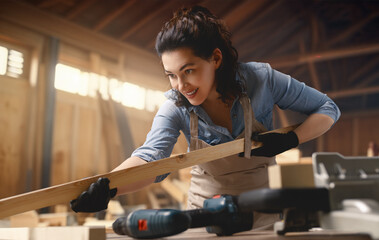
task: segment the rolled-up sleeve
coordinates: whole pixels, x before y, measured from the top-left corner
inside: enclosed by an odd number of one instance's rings
[[[304,83],[297,80],[288,75],[282,73],[273,69],[267,63],[268,75],[268,81],[270,86],[274,101],[281,109],[288,109],[306,114],[308,115],[316,113],[324,114],[330,117],[334,120],[334,124],[338,120],[341,114],[339,109],[337,105],[325,94],[313,88],[308,86]]]
[[[178,109],[172,101],[167,100],[162,106],[159,110],[154,118],[153,123],[151,129],[147,135],[145,143],[140,147],[135,150],[132,154],[132,156],[136,156],[148,162],[154,161],[165,158],[169,157],[171,154],[174,146],[177,141],[178,136],[180,135],[181,123]],[[169,173],[156,177],[155,182],[159,182],[163,180]]]

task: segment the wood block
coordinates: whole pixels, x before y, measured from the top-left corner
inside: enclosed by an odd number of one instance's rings
[[[76,220],[76,216],[74,213],[70,212],[71,213],[52,213],[40,214],[39,217],[39,222],[46,223],[48,227],[49,226],[70,226],[74,225],[77,221]]]
[[[38,213],[34,210],[32,211],[30,211],[12,216],[10,218],[10,226],[13,227],[37,227],[39,222],[39,218]]]
[[[14,240],[52,240],[50,239],[59,240],[68,240],[66,239],[75,240],[106,240],[105,227],[96,227],[78,226],[73,227],[47,227],[25,228],[0,228],[0,233],[1,239]]]
[[[292,188],[311,187],[315,187],[313,171],[312,164],[286,164],[284,165],[274,165],[269,167],[268,170],[269,184],[270,188]]]
[[[277,155],[276,157],[276,161],[278,164],[282,164],[299,163],[300,161],[300,159],[301,153],[299,149],[294,148]]]
[[[68,212],[68,206],[64,204],[57,204],[59,205],[55,205],[54,208],[54,212],[57,213],[64,213]]]

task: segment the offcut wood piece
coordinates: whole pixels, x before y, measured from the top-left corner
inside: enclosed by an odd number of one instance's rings
[[[68,240],[106,240],[106,235],[104,227],[75,226],[76,227],[47,227],[25,228],[0,228],[0,239],[15,240]]]
[[[113,222],[117,219],[111,220],[100,220],[94,217],[87,217],[84,222],[83,226],[96,227],[94,226],[101,227],[105,227],[107,232],[107,229],[112,228],[112,226]]]
[[[276,162],[279,164],[298,163],[300,162],[301,153],[299,149],[295,148],[294,148],[277,155],[276,158]]]
[[[118,200],[110,200],[108,207],[106,211],[105,220],[113,220],[117,219],[117,218],[125,215],[125,212],[122,206]]]
[[[269,187],[274,189],[279,188],[294,188],[311,187],[315,187],[314,181],[314,177],[313,173],[312,164],[307,163],[303,164],[292,164],[274,165],[269,167],[268,170],[269,183]]]
[[[66,203],[80,195],[83,191],[87,190],[91,183],[96,182],[99,177],[107,177],[110,181],[110,188],[114,188],[142,180],[151,178],[180,169],[203,163],[208,162],[239,153],[244,151],[244,138],[202,149],[197,150],[152,162],[147,163],[142,165],[95,176],[79,180],[34,191],[6,198],[0,200],[0,219],[9,216],[31,210],[37,209],[62,203]],[[271,131],[272,132],[286,133],[295,129],[298,125],[292,126]],[[252,148],[260,147],[262,143],[253,142]]]
[[[30,211],[15,215],[10,217],[10,226],[13,227],[37,227],[39,223],[39,218],[38,214],[35,210],[31,210],[33,211]]]
[[[40,214],[39,217],[39,222],[42,223],[46,223],[47,226],[71,226],[77,223],[76,216],[73,212],[63,212],[59,213],[52,213]]]

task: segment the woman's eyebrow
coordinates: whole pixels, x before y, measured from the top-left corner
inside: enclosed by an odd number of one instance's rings
[[[189,63],[185,64],[181,67],[179,71],[181,71],[185,68],[189,66],[192,66],[196,64],[193,63]]]
[[[180,67],[179,71],[181,71],[185,68],[189,66],[192,66],[196,64],[193,63],[187,63],[185,64],[181,67]],[[172,72],[165,69],[163,70],[167,73],[171,73]]]

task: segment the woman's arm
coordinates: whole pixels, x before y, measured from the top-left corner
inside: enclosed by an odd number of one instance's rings
[[[330,129],[334,122],[334,120],[330,117],[328,115],[315,113],[315,114],[310,115],[301,125],[294,130],[298,138],[299,142],[299,144],[309,141],[316,138],[320,136],[326,132]]]
[[[148,179],[140,181],[135,182],[131,184],[125,185],[117,188],[117,196],[137,191],[153,183],[155,179],[156,178],[150,178],[152,179]],[[132,156],[119,165],[119,166],[112,170],[112,172],[115,171],[130,168],[136,166],[142,165],[147,163],[146,161],[138,157]]]

